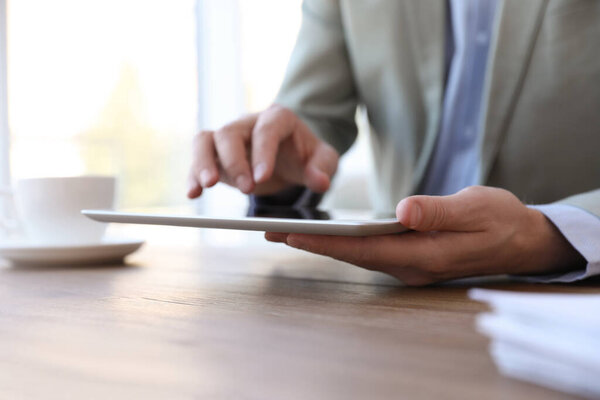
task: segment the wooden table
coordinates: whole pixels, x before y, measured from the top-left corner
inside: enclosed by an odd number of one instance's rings
[[[48,398],[281,399],[371,399],[408,398],[565,399],[565,395],[499,376],[488,354],[486,339],[474,330],[474,316],[486,307],[467,299],[466,290],[474,285],[514,290],[600,292],[600,286],[533,285],[510,283],[465,282],[426,288],[406,288],[381,275],[274,244],[230,248],[190,243],[165,246],[151,244],[130,259],[129,265],[88,267],[28,268],[0,266],[0,398],[15,399]]]

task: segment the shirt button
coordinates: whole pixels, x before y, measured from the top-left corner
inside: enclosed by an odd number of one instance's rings
[[[475,39],[477,44],[479,45],[483,45],[487,44],[488,40],[488,34],[485,32],[478,32],[476,35]]]
[[[471,138],[472,140],[475,135],[475,131],[472,126],[467,126],[464,132],[464,134],[465,138],[470,140]]]

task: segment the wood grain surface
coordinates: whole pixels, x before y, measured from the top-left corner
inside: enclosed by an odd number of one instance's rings
[[[474,330],[474,316],[486,307],[466,298],[467,289],[474,286],[513,290],[600,293],[600,285],[533,285],[497,280],[473,280],[425,288],[405,288],[392,279],[325,258],[309,255],[277,245],[225,247],[198,244],[166,245],[149,244],[126,265],[87,267],[0,267],[0,399],[64,398],[225,399],[519,399],[565,399],[565,395],[500,376],[487,353],[487,340]]]

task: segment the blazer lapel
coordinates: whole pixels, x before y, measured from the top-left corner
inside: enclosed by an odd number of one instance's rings
[[[507,129],[526,75],[534,44],[542,22],[547,0],[505,0],[499,5],[500,13],[495,35],[495,43],[492,47],[486,92],[485,111],[483,120],[484,138],[482,146],[482,166],[481,183],[485,182],[495,159],[501,139]]]

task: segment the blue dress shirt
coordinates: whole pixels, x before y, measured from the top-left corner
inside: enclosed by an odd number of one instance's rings
[[[497,0],[450,0],[447,22],[446,56],[447,80],[444,96],[442,119],[437,141],[421,192],[427,195],[450,195],[468,186],[476,184],[479,180],[479,171],[482,112],[481,108],[489,54],[490,41],[494,22]]]

